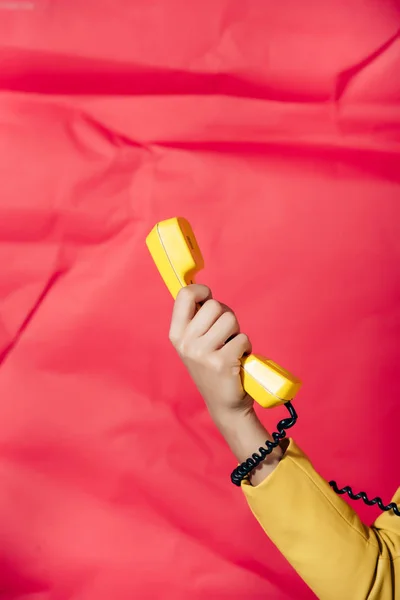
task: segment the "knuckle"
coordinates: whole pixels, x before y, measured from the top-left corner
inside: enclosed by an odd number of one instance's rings
[[[177,344],[176,348],[177,348],[179,354],[183,357],[187,357],[190,353],[190,346],[186,340],[185,339],[181,339]]]
[[[199,362],[202,361],[204,357],[204,353],[201,347],[197,346],[194,346],[191,348],[190,357],[193,361]]]
[[[222,310],[221,304],[216,300],[214,299],[209,299],[205,304],[209,310],[216,313]]]
[[[201,291],[203,296],[207,297],[211,297],[211,290],[209,287],[202,284],[191,284],[195,286]]]
[[[183,300],[191,300],[194,296],[194,291],[191,287],[187,286],[186,287],[182,287],[179,291],[176,298],[176,301],[180,302]]]
[[[251,351],[252,347],[252,345],[250,339],[247,334],[241,333],[240,336],[240,344],[242,349],[244,353],[249,352]]]
[[[203,359],[203,353],[202,348],[198,345],[189,340],[180,340],[178,351],[181,357],[187,360],[194,362],[201,362]]]
[[[249,347],[250,347],[250,342],[249,338],[246,334],[242,333],[241,332],[238,336],[238,341],[240,345],[240,347],[245,349]]]
[[[237,327],[238,325],[238,321],[236,315],[231,311],[229,311],[224,314],[224,317],[228,325],[232,327]]]
[[[218,373],[222,373],[225,369],[225,365],[224,361],[221,357],[217,355],[213,355],[209,360],[210,366],[214,372]]]
[[[192,345],[186,354],[186,359],[192,362],[193,363],[199,364],[203,364],[205,360],[204,352],[203,351],[201,347],[196,345]]]
[[[169,335],[169,340],[172,344],[173,346],[177,346],[179,344],[179,340],[177,336],[172,332],[170,330]]]

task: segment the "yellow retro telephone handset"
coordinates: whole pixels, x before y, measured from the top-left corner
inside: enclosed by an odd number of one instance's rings
[[[266,448],[262,447],[245,462],[232,472],[231,481],[238,486],[248,475],[286,436],[286,431],[296,423],[297,415],[291,403],[301,386],[301,381],[272,361],[257,355],[252,354],[241,358],[241,376],[244,389],[258,404],[265,408],[269,408],[283,404],[289,411],[289,417],[280,421],[277,426],[278,431],[272,434],[273,442],[267,440],[265,444]],[[181,288],[194,283],[196,275],[204,266],[204,260],[192,229],[186,219],[179,217],[158,222],[147,237],[146,243],[152,257],[166,285],[175,300]],[[383,510],[393,510],[396,515],[400,517],[400,510],[394,502],[385,506],[380,498],[369,500],[364,491],[355,495],[349,486],[339,489],[335,481],[331,481],[330,484],[338,495],[347,493],[352,499],[361,499],[368,505],[376,504]]]
[[[192,229],[187,221],[182,218],[173,218],[157,224],[147,238],[147,245],[159,271],[166,285],[175,300],[180,289],[194,282],[196,274],[204,267],[204,261]],[[242,360],[242,378],[245,391],[264,408],[280,405],[292,400],[301,386],[301,382],[289,373],[271,361],[256,355],[249,355]]]

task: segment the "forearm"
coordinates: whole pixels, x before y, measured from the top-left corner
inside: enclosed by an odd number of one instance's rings
[[[240,463],[246,461],[253,453],[258,451],[260,447],[265,447],[266,440],[273,441],[271,436],[259,420],[254,410],[251,409],[247,411],[234,411],[230,410],[213,415],[211,415],[222,436],[224,437],[232,452]],[[281,448],[278,445],[250,475],[250,480],[253,485],[258,485],[269,476],[279,463],[283,453]]]

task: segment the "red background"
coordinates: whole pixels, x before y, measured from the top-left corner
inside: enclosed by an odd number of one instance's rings
[[[400,319],[399,237],[400,125],[400,4],[394,0],[285,0],[281,2],[234,0],[37,0],[32,8],[0,0],[0,399],[0,590],[4,600],[98,600],[309,599],[313,596],[263,534],[228,477],[235,462],[209,420],[201,400],[166,339],[172,302],[145,248],[144,238],[157,221],[178,214],[190,219],[208,264],[200,280],[212,286],[215,296],[234,307],[257,352],[267,355],[299,375],[305,383],[296,406],[301,416],[294,436],[324,476],[389,499],[398,485],[396,408],[400,394],[398,379]],[[360,515],[370,522],[378,513],[356,503]],[[280,410],[262,414],[269,428],[277,421]]]

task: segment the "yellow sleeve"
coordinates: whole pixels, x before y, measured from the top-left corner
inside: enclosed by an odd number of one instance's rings
[[[267,479],[256,487],[244,481],[242,488],[252,511],[267,535],[320,600],[392,600],[400,597],[400,518],[390,513],[383,513],[371,528],[364,525],[349,505],[331,489],[329,485],[314,469],[310,461],[291,439],[289,445],[280,463]],[[400,487],[393,501],[400,501]]]

